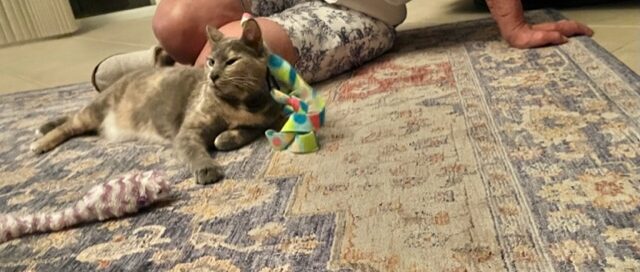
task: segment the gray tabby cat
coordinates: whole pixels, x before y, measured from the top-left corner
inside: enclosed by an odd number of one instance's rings
[[[223,38],[222,32],[207,26],[207,35],[212,45],[212,51],[205,69],[190,67],[161,67],[136,71],[123,77],[98,95],[94,101],[74,115],[46,123],[38,131],[44,135],[30,146],[34,153],[44,153],[54,148],[69,138],[90,132],[99,132],[111,140],[139,139],[166,142],[172,141],[174,149],[181,160],[187,164],[199,184],[209,184],[223,178],[223,172],[207,151],[213,144],[217,150],[233,150],[249,143],[261,135],[266,129],[279,125],[282,120],[281,108],[271,97],[266,86],[268,49],[263,44],[260,28],[254,19],[246,22],[241,39]]]

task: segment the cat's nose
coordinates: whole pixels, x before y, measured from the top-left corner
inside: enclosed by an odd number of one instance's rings
[[[210,77],[210,78],[212,81],[213,82],[217,81],[219,79],[219,75],[215,74],[211,74]]]

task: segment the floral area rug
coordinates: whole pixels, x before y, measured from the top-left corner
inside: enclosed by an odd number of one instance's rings
[[[35,157],[28,150],[36,126],[57,115],[77,110],[97,94],[86,84],[0,96],[0,213],[50,211],[72,204],[92,185],[131,170],[164,169],[176,190],[175,200],[122,219],[89,224],[53,234],[35,235],[0,244],[0,271],[482,271],[633,271],[640,266],[640,78],[590,39],[580,36],[561,46],[527,50],[512,49],[501,41],[493,21],[486,19],[400,33],[395,50],[349,74],[317,86],[328,101],[327,124],[320,132],[321,151],[307,155],[272,152],[264,138],[241,150],[213,155],[226,169],[226,180],[206,187],[196,185],[187,171],[174,159],[168,146],[131,143],[111,144],[95,137],[76,138],[45,155]],[[560,18],[558,13],[538,11],[526,15],[538,22]]]

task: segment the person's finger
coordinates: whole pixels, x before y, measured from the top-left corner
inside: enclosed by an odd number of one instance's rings
[[[526,33],[521,34],[509,41],[510,45],[514,47],[523,49],[526,48],[532,48],[544,46],[549,45],[553,45],[562,44],[567,42],[567,38],[559,32],[555,31],[539,31],[533,31]]]
[[[575,21],[569,20],[561,20],[561,21],[549,23],[543,23],[531,26],[533,30],[549,31],[557,31],[566,36],[584,35],[593,36],[593,30],[585,25]]]
[[[564,20],[560,22],[559,23],[559,27],[558,31],[560,31],[563,35],[567,36],[582,35],[592,36],[593,34],[593,30],[587,26],[581,23],[571,20]]]
[[[533,25],[530,27],[534,30],[545,31],[556,31],[557,29],[557,22],[549,22],[547,23],[542,23]]]
[[[557,31],[535,31],[532,36],[531,43],[531,47],[537,47],[547,45],[551,45],[549,44],[556,45],[566,43],[569,39],[561,33]]]

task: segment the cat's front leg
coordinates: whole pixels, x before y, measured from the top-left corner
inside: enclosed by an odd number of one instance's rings
[[[215,138],[214,144],[217,150],[223,151],[227,151],[237,149],[242,147],[251,142],[261,135],[264,130],[253,128],[239,128],[235,129],[231,129],[223,132]]]
[[[174,140],[174,148],[181,160],[186,163],[195,178],[197,183],[205,185],[213,183],[223,178],[223,173],[222,169],[213,159],[207,150],[207,145],[203,136],[205,133],[198,129],[181,129],[180,131]]]

